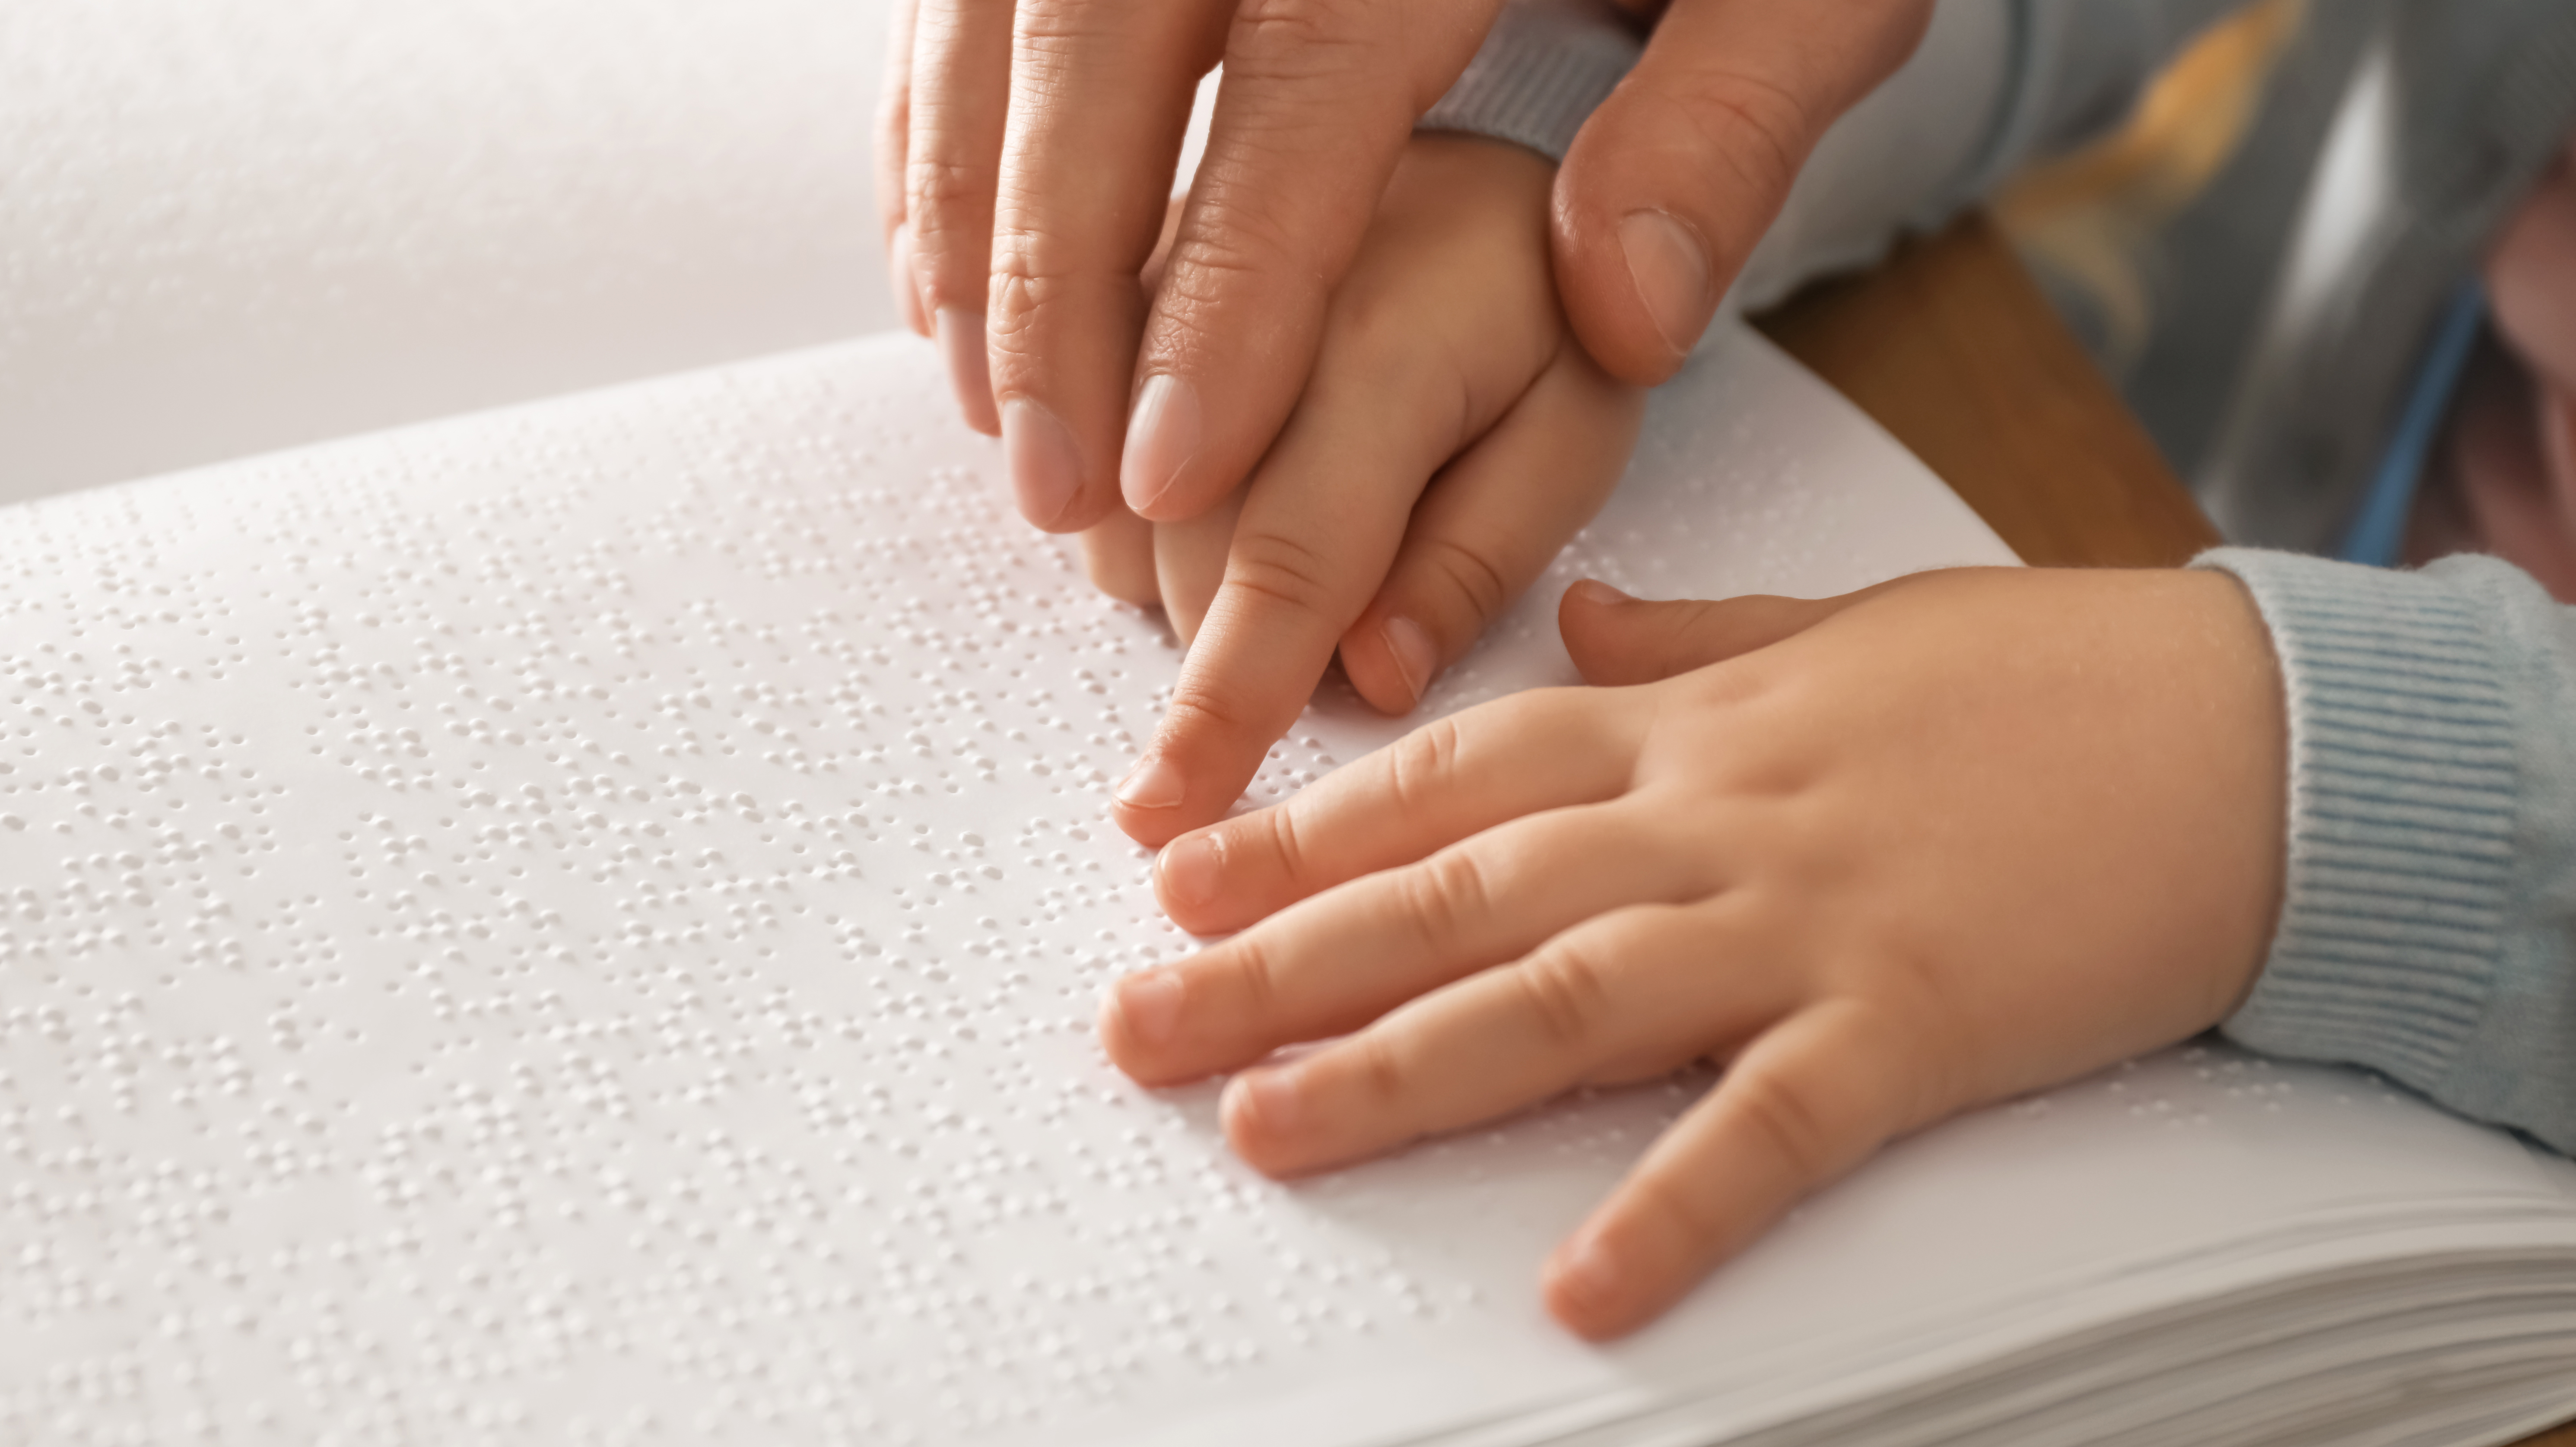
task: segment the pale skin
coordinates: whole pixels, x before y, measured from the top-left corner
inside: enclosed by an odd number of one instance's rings
[[[1506,1114],[1576,1086],[1647,1080],[1704,1058],[1724,1072],[1544,1265],[1547,1308],[1584,1337],[1613,1338],[1653,1318],[1790,1208],[1894,1139],[1966,1109],[2044,1087],[2209,1028],[2243,1000],[2267,952],[2283,884],[2286,751],[2280,676],[2251,600],[2223,573],[1977,570],[1917,575],[1834,600],[1644,603],[1584,584],[1567,593],[1560,626],[1590,687],[1524,693],[1436,722],[1273,808],[1179,836],[1157,858],[1156,889],[1172,918],[1197,934],[1240,933],[1188,960],[1128,977],[1105,1000],[1099,1033],[1114,1062],[1143,1083],[1168,1085],[1230,1071],[1221,1116],[1232,1148],[1257,1168],[1282,1178],[1328,1169]]]
[[[877,140],[878,199],[900,315],[941,346],[964,419],[1001,439],[1014,499],[1032,525],[1084,535],[1095,576],[1119,597],[1166,602],[1193,638],[1191,685],[1147,752],[1164,767],[1134,784],[1120,824],[1148,844],[1223,815],[1335,652],[1372,703],[1401,712],[1527,582],[1520,555],[1556,549],[1588,513],[1600,461],[1569,435],[1563,490],[1495,484],[1476,508],[1440,503],[1431,475],[1483,436],[1457,422],[1496,403],[1495,368],[1457,377],[1469,397],[1429,413],[1453,449],[1358,481],[1329,466],[1282,466],[1279,454],[1315,415],[1317,391],[1398,375],[1349,367],[1355,284],[1380,264],[1389,206],[1417,167],[1412,122],[1455,81],[1492,23],[1501,0],[906,0],[897,11]],[[1641,63],[1587,122],[1558,173],[1539,168],[1527,208],[1540,275],[1555,281],[1542,313],[1592,360],[1597,376],[1531,384],[1515,413],[1592,409],[1566,392],[1652,385],[1677,371],[1824,128],[1903,61],[1923,31],[1931,0],[1845,0],[1817,7],[1742,0],[1621,0],[1652,31]],[[1253,537],[1294,542],[1288,525],[1357,502],[1371,519],[1345,559],[1308,571],[1288,545],[1215,561],[1237,503],[1263,527]],[[1417,500],[1484,529],[1501,555],[1427,574],[1413,538],[1383,522]],[[1202,166],[1167,227],[1165,206],[1197,79],[1222,60],[1226,72]],[[1149,542],[1146,523],[1188,526],[1198,543]]]
[[[2285,741],[2280,679],[2258,616],[2232,579],[2211,573],[1932,573],[1824,602],[1639,603],[1577,586],[1560,621],[1590,688],[1522,695],[1439,722],[1276,808],[1214,825],[1334,655],[1372,703],[1402,713],[1593,512],[1634,439],[1636,393],[1677,368],[1822,127],[1904,57],[1926,14],[1922,0],[1812,7],[1683,0],[1659,23],[1645,62],[1586,128],[1562,169],[1495,143],[1402,134],[1473,49],[1491,2],[1121,5],[1108,0],[918,0],[880,140],[897,293],[917,331],[940,336],[969,422],[1003,434],[1016,497],[1032,523],[1083,537],[1101,587],[1166,609],[1191,650],[1175,703],[1116,813],[1158,856],[1157,890],[1178,923],[1227,942],[1113,989],[1099,1025],[1112,1060],[1149,1085],[1230,1073],[1222,1119],[1235,1150],[1274,1176],[1322,1171],[1592,1084],[1641,1080],[1705,1059],[1723,1074],[1545,1263],[1547,1306],[1574,1332],[1611,1338],[1653,1318],[1800,1200],[1908,1131],[2195,1034],[2233,1013],[2260,969],[2282,895]],[[2493,286],[2503,327],[2544,378],[2545,423],[2565,416],[2554,281],[2567,193],[2563,173],[2501,246]],[[1187,199],[1162,208],[1190,83],[1221,53],[1229,69],[1207,165]],[[1099,389],[1134,359],[1125,400]]]
[[[1223,812],[1240,792],[1239,758],[1257,760],[1292,723],[1335,655],[1362,696],[1391,714],[1411,711],[1430,682],[1524,591],[1615,486],[1642,417],[1643,391],[1611,379],[1576,342],[1555,300],[1543,211],[1554,168],[1518,146],[1473,137],[1428,135],[1411,140],[1326,318],[1318,365],[1276,441],[1235,496],[1187,522],[1104,527],[1090,555],[1096,582],[1121,597],[1161,603],[1189,651],[1158,737],[1117,792],[1116,820],[1133,836],[1152,844]]]

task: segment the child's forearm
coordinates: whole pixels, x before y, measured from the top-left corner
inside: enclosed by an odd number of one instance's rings
[[[2556,605],[2529,576],[2493,558],[2462,556],[2407,574],[2250,549],[2215,549],[2199,563],[2236,574],[2255,595],[2282,664],[2291,734],[2289,854],[2280,926],[2254,994],[2223,1028],[2234,1038],[2270,1053],[2373,1067],[2465,1114],[2524,1131],[2563,1151],[2576,1152],[2576,727],[2576,610]]]

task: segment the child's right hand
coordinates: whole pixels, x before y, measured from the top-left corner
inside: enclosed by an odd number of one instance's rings
[[[1836,600],[1649,604],[1578,584],[1562,607],[1570,652],[1596,688],[1527,692],[1434,723],[1275,807],[1175,839],[1156,866],[1165,909],[1193,933],[1242,932],[1191,959],[1121,980],[1101,1014],[1103,1044],[1123,1070],[1154,1085],[1239,1069],[1222,1102],[1229,1141],[1255,1167],[1282,1177],[1330,1168],[1521,1109],[1580,1084],[1645,1080],[1705,1056],[1726,1071],[1554,1256],[1546,1286],[1552,1312],[1585,1336],[1614,1336],[1655,1316],[1802,1198],[1897,1137],[1967,1108],[2063,1081],[2217,1024],[2244,998],[2267,952],[2283,887],[2286,750],[2281,680],[2259,615],[2224,573],[1981,570],[1916,575]],[[1292,1061],[1263,1063],[1279,1046],[1331,1040]]]

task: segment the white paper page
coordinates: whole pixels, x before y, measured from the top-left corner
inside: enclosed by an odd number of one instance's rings
[[[0,503],[898,327],[872,190],[871,132],[883,77],[888,0],[451,0],[411,6],[326,0],[7,0],[0,16]]]
[[[1106,980],[1189,947],[1153,910],[1143,854],[1105,824],[1100,800],[1148,733],[1177,655],[1156,619],[1091,595],[1070,550],[1009,517],[994,447],[954,424],[928,347],[898,337],[0,511],[0,1302],[0,1440],[1152,1442],[1388,1443],[1519,1408],[1711,1390],[1716,1422],[1747,1423],[2027,1317],[2067,1285],[2326,1207],[2383,1214],[2444,1197],[2566,1212],[2557,1184],[2510,1142],[2319,1075],[2169,1060],[2148,1091],[2113,1078],[1911,1142],[1824,1200],[1638,1342],[1601,1353],[1554,1332],[1534,1299],[1537,1262],[1689,1095],[1688,1081],[1571,1104],[1296,1187],[1261,1181],[1223,1152],[1209,1087],[1144,1093],[1106,1068],[1089,1031]],[[1965,508],[1832,394],[1745,333],[1658,397],[1631,479],[1595,527],[1434,702],[1566,676],[1543,620],[1576,570],[1649,593],[1837,592],[1925,564],[2010,561]],[[1308,715],[1253,791],[1266,800],[1397,732],[1343,704]],[[1936,1308],[1967,1324],[1909,1348],[1882,1333]]]

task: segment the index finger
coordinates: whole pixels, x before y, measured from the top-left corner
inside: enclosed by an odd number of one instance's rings
[[[1172,840],[1156,860],[1155,883],[1160,902],[1176,923],[1202,936],[1236,930],[1338,884],[1406,864],[1526,814],[1607,800],[1628,789],[1642,728],[1639,712],[1592,690],[1544,689],[1500,699],[1427,725],[1322,779],[1286,802]]]
[[[1226,41],[1224,70],[1208,144],[1134,364],[1135,404],[1120,464],[1120,485],[1130,508],[1157,522],[1189,517],[1234,487],[1253,468],[1287,417],[1315,359],[1328,297],[1353,258],[1414,122],[1462,72],[1497,12],[1501,0],[1442,0],[1390,5],[1368,0],[1243,0]]]

